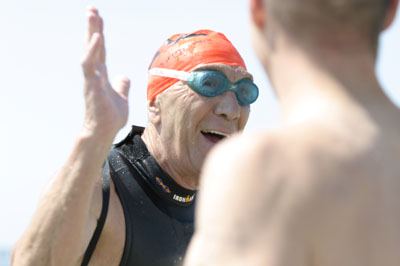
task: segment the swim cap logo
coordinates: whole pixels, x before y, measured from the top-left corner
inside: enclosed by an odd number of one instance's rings
[[[155,178],[157,184],[162,187],[163,190],[168,193],[171,193],[171,191],[168,186],[164,184],[162,180],[158,177]]]
[[[171,39],[167,39],[166,44],[167,45],[173,45],[180,41],[180,40],[193,37],[201,36],[205,36],[207,35],[206,33],[202,33],[196,34],[197,33],[193,33],[191,34],[187,34],[180,36],[175,40]],[[158,56],[160,54],[160,50],[166,49],[165,48],[165,46],[162,46],[155,54],[148,68],[149,69],[151,69],[153,64],[155,60]]]

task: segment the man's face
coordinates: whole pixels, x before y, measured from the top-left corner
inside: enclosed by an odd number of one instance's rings
[[[167,156],[169,164],[177,164],[182,175],[199,175],[203,163],[206,155],[210,150],[214,146],[224,138],[242,130],[247,122],[250,110],[250,106],[240,106],[234,92],[228,90],[222,94],[215,97],[205,97],[198,94],[189,87],[184,81],[180,81],[162,93],[160,102],[161,118],[161,135],[162,141],[168,145],[168,152]],[[244,78],[253,78],[247,71],[240,67],[217,64],[197,66],[194,70],[205,69],[211,69],[221,71],[233,84]]]

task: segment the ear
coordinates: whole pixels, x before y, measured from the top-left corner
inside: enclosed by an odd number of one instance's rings
[[[158,96],[157,96],[152,100],[148,101],[148,116],[149,122],[157,126],[157,125],[161,124],[161,110],[160,106],[161,106],[160,100]]]
[[[250,6],[251,18],[253,22],[259,30],[263,31],[263,30],[265,26],[265,13],[263,0],[250,0]]]
[[[386,13],[384,24],[382,30],[383,31],[390,27],[393,22],[396,15],[397,10],[398,8],[399,0],[390,0],[390,5],[389,3],[388,9]]]

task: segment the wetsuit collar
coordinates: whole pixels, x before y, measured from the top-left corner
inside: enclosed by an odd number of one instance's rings
[[[131,162],[141,173],[145,180],[155,192],[157,194],[162,198],[170,202],[180,206],[191,206],[195,200],[196,190],[190,190],[186,189],[181,186],[170,176],[162,169],[153,157],[149,152],[145,144],[141,138],[139,134],[135,134],[134,129],[131,134],[133,145],[137,147],[140,153],[142,153],[141,159]]]

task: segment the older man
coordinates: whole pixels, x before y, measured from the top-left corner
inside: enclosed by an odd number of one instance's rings
[[[185,265],[196,266],[216,265],[321,266],[400,266],[400,226],[400,111],[384,93],[375,73],[379,33],[392,23],[399,0],[251,0],[254,46],[278,96],[282,109],[282,122],[275,130],[230,139],[212,151],[206,162],[201,184],[196,219],[196,230]]]
[[[129,79],[121,78],[114,87],[109,84],[105,64],[105,54],[102,18],[94,7],[88,10],[88,32],[87,51],[82,63],[85,79],[86,116],[84,125],[66,164],[57,174],[43,195],[32,221],[13,251],[13,265],[88,265],[133,265],[148,266],[181,265],[184,252],[193,232],[194,199],[204,158],[211,148],[222,139],[242,130],[247,122],[251,104],[257,99],[258,91],[238,52],[223,34],[207,30],[202,30],[189,34],[178,34],[171,37],[157,52],[150,67],[148,90],[148,113],[149,121],[146,129],[134,127],[129,135],[109,151],[116,133],[126,122],[128,114],[128,101]]]

